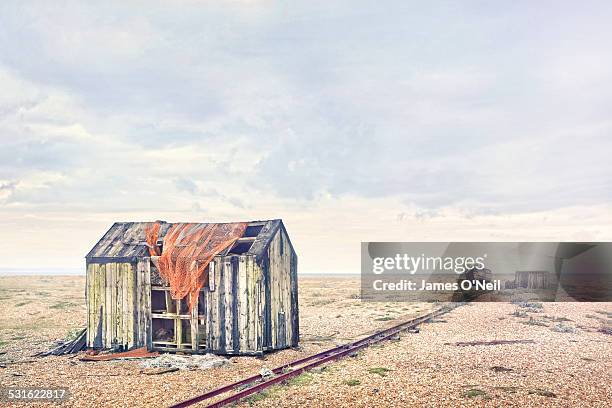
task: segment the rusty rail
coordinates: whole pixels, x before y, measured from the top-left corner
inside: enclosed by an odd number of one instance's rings
[[[288,363],[271,370],[276,376],[266,380],[260,375],[252,376],[181,402],[171,406],[171,408],[183,408],[212,398],[248,384],[255,383],[254,385],[207,406],[210,407],[221,407],[239,400],[245,397],[258,392],[275,384],[283,382],[302,373],[327,362],[342,358],[370,345],[389,339],[403,331],[413,328],[434,318],[453,310],[457,306],[446,306],[429,313],[375,333],[362,339],[349,343],[300,359]]]

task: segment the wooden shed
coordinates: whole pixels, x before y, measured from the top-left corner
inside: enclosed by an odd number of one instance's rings
[[[297,266],[297,257],[286,230],[281,220],[248,222],[240,236],[232,244],[216,253],[206,267],[206,282],[196,295],[197,299],[194,306],[186,299],[173,299],[170,285],[160,272],[158,257],[151,255],[151,244],[147,242],[147,229],[153,224],[144,222],[116,222],[86,256],[87,276],[86,294],[88,315],[87,328],[87,346],[91,348],[107,348],[123,350],[145,346],[150,350],[241,355],[260,355],[265,351],[297,346],[299,337]],[[159,237],[155,245],[163,256],[165,236],[172,230],[185,225],[206,227],[214,224],[174,224],[158,221]]]

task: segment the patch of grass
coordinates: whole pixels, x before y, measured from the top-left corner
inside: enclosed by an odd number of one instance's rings
[[[382,317],[374,319],[376,321],[386,321],[395,320],[395,318],[390,316],[386,316]]]
[[[11,340],[20,340],[25,339],[28,337],[25,334],[21,333],[16,335],[12,337],[11,336]]]
[[[486,392],[483,390],[475,388],[474,388],[467,390],[464,394],[465,397],[470,398],[479,397],[479,396],[484,398],[488,397]]]
[[[291,386],[300,386],[307,385],[312,382],[313,378],[313,375],[309,373],[302,373],[302,374],[292,378],[287,381],[287,384]]]
[[[333,372],[337,370],[337,368],[335,367],[330,366],[326,365],[327,366],[315,367],[309,371],[315,374],[321,374],[325,372]]]
[[[548,325],[547,323],[540,320],[535,319],[532,317],[530,317],[528,321],[521,322],[524,324],[528,325],[541,326],[548,327]]]
[[[523,317],[527,317],[528,316],[526,311],[518,309],[517,309],[510,315],[521,318]]]
[[[17,303],[16,302],[15,307],[20,307],[28,304],[32,302],[29,301],[25,301]]]
[[[55,303],[55,304],[50,306],[51,309],[65,309],[69,307],[76,306],[76,304],[70,302],[60,301],[62,302]]]
[[[357,386],[361,384],[361,381],[356,379],[347,379],[349,380],[345,380],[342,382],[344,385],[353,386]]]
[[[256,403],[265,399],[270,396],[270,392],[268,390],[264,390],[260,392],[249,396],[244,399],[244,401],[250,405],[252,405]]]
[[[556,394],[550,391],[544,389],[538,388],[534,389],[531,389],[527,392],[530,394],[534,394],[547,397],[552,397],[552,398],[556,397]]]
[[[508,393],[515,393],[517,392],[519,388],[518,387],[508,386],[498,386],[494,388]]]
[[[552,329],[551,330],[556,332],[563,333],[572,333],[576,332],[576,328],[562,323],[559,323],[550,328]]]
[[[519,308],[533,309],[537,309],[539,310],[543,309],[543,304],[538,302],[535,302],[524,301],[516,303]]]
[[[279,389],[279,386],[275,386],[270,388],[249,396],[244,399],[244,401],[250,405],[252,405],[258,402],[268,398],[274,398],[277,396],[276,394]]]
[[[324,306],[335,302],[335,300],[329,299],[318,299],[320,300],[315,300],[310,303],[310,306]]]
[[[369,370],[367,371],[372,374],[377,374],[383,377],[387,375],[387,372],[391,371],[390,369],[383,367],[375,367],[367,369]]]
[[[0,340],[0,347],[2,347],[8,344],[10,344],[6,341],[4,341]]]

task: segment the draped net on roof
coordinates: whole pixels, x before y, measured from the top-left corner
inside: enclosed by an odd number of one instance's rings
[[[163,249],[160,254],[157,244],[161,225],[157,222],[150,224],[146,229],[146,240],[151,256],[159,256],[158,266],[160,274],[168,283],[170,287],[170,292],[173,299],[182,299],[188,296],[188,303],[190,312],[197,301],[199,292],[208,282],[207,268],[209,264],[216,255],[231,245],[243,235],[248,223],[213,223],[209,224],[183,223],[172,224],[163,239]]]

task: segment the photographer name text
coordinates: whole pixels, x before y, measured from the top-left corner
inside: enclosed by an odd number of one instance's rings
[[[379,279],[373,281],[372,285],[374,290],[379,291],[427,291],[431,292],[436,291],[455,291],[460,289],[466,291],[474,290],[477,291],[496,291],[501,289],[502,285],[501,280],[486,281],[478,280],[470,280],[466,279],[459,282],[430,282],[426,280],[415,281],[403,279],[394,282],[390,282]]]

